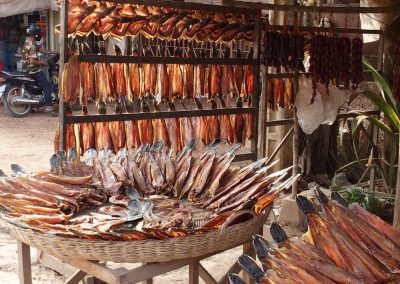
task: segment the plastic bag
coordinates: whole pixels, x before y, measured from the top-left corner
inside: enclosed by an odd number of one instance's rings
[[[343,92],[333,85],[329,85],[329,95],[327,95],[326,88],[324,85],[317,83],[317,94],[312,105],[310,101],[312,97],[312,86],[311,79],[301,76],[299,79],[299,90],[296,96],[295,104],[297,111],[298,122],[303,131],[307,134],[312,134],[317,129],[319,125],[324,124],[332,125],[336,119],[338,107],[342,104],[344,97]]]

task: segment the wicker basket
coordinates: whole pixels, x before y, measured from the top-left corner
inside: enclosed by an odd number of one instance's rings
[[[221,229],[201,234],[191,235],[184,237],[159,240],[125,241],[89,240],[81,239],[65,238],[60,236],[48,235],[36,232],[16,226],[7,222],[3,222],[11,235],[22,242],[39,249],[54,256],[62,258],[74,258],[90,260],[103,260],[117,262],[161,262],[186,258],[191,257],[197,257],[212,253],[229,249],[244,243],[251,239],[252,235],[258,233],[267,219],[272,208],[270,205],[261,215],[256,215],[250,220]]]

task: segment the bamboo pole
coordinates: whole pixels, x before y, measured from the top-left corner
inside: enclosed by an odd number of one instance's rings
[[[396,192],[395,199],[394,210],[393,227],[398,231],[400,231],[400,158],[398,158],[397,180],[396,185]],[[399,150],[398,152],[400,157],[400,134],[399,136]]]
[[[294,108],[294,115],[293,136],[293,164],[292,175],[293,177],[298,175],[299,173],[299,130],[300,132],[297,115],[297,110],[295,106]],[[298,192],[298,179],[297,179],[293,182],[292,187],[292,191],[291,198],[294,200]]]

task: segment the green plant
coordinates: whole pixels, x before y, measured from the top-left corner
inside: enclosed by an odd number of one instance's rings
[[[399,139],[400,121],[400,105],[393,96],[391,88],[387,80],[363,57],[363,65],[370,71],[379,90],[379,93],[375,93],[369,90],[365,90],[357,94],[367,98],[384,114],[384,119],[382,120],[372,115],[366,115],[361,112],[357,112],[358,116],[357,118],[351,121],[350,125],[352,136],[356,142],[358,138],[361,130],[363,132],[381,158],[383,163],[388,165],[388,170],[386,173],[382,170],[385,179],[389,187],[393,190],[396,185],[395,169],[396,165],[397,149]],[[365,128],[363,123],[367,120],[384,132],[390,140],[390,149],[392,154],[389,161],[383,160],[383,156],[378,146],[374,144],[371,136]]]
[[[351,187],[341,191],[341,193],[344,198],[349,204],[356,203],[363,207],[367,210],[370,210],[377,207],[377,203],[379,203],[378,199],[374,196],[373,192],[369,192],[362,189],[358,187]]]

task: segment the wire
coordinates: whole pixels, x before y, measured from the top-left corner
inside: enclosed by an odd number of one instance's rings
[[[379,19],[373,17],[367,13],[361,13],[359,14],[363,14],[380,23],[385,25],[389,25],[388,24],[380,20],[377,20]],[[348,3],[344,1],[346,0],[341,0],[339,1],[346,5],[350,7],[355,7],[353,6]]]

